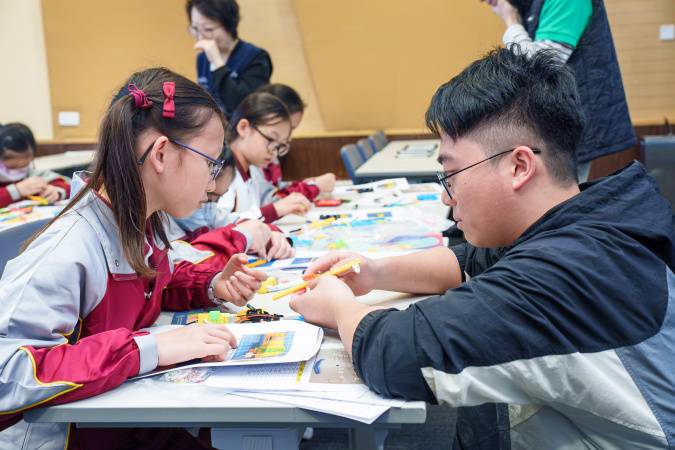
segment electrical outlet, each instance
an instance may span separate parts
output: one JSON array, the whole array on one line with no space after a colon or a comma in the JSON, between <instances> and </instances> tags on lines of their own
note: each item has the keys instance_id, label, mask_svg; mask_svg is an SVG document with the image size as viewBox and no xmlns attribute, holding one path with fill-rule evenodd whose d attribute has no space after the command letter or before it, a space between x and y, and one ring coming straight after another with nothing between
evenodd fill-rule
<instances>
[{"instance_id":1,"label":"electrical outlet","mask_svg":"<svg viewBox=\"0 0 675 450\"><path fill-rule=\"evenodd\" d=\"M58 112L58 122L60 126L66 127L79 126L80 124L80 116L79 112L72 112L69 111L65 112Z\"/></svg>"},{"instance_id":2,"label":"electrical outlet","mask_svg":"<svg viewBox=\"0 0 675 450\"><path fill-rule=\"evenodd\" d=\"M675 26L674 24L670 24L668 25L661 25L660 28L660 40L664 41L669 40L675 40Z\"/></svg>"}]
</instances>

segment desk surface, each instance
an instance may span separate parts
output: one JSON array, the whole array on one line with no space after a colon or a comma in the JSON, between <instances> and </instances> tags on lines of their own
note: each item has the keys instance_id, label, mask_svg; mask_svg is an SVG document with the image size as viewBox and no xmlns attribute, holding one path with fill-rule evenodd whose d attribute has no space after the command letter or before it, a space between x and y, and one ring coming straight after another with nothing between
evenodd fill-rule
<instances>
[{"instance_id":1,"label":"desk surface","mask_svg":"<svg viewBox=\"0 0 675 450\"><path fill-rule=\"evenodd\" d=\"M38 157L34 159L36 170L41 171L47 170L56 171L68 168L88 165L94 160L95 150L82 150L80 151L68 151L64 153L57 154Z\"/></svg>"},{"instance_id":2,"label":"desk surface","mask_svg":"<svg viewBox=\"0 0 675 450\"><path fill-rule=\"evenodd\" d=\"M382 149L372 156L359 167L355 171L356 176L367 179L372 178L379 179L384 178L407 177L421 177L436 180L436 171L442 170L437 161L438 155L438 145L441 142L435 138L430 140L409 140L393 141L389 143ZM397 158L397 153L408 145L432 145L437 144L434 152L427 156L406 158Z\"/></svg>"},{"instance_id":3,"label":"desk surface","mask_svg":"<svg viewBox=\"0 0 675 450\"><path fill-rule=\"evenodd\" d=\"M255 428L313 426L338 427L364 427L368 425L356 421L328 414L306 410L294 406L231 395L205 385L180 385L152 381L140 382L128 381L114 389L91 398L60 405L30 410L24 413L25 421L33 422L77 423L79 427L133 427L144 426L163 427L184 426L188 427L197 426L237 428ZM400 408L392 408L374 422L374 426L386 428L404 423L424 423L426 416L425 402L408 402Z\"/></svg>"},{"instance_id":4,"label":"desk surface","mask_svg":"<svg viewBox=\"0 0 675 450\"><path fill-rule=\"evenodd\" d=\"M147 380L142 382L129 381L109 391L93 397L65 404L34 409L23 413L27 422L77 423L79 427L132 427L145 426L162 427L183 426L187 427L204 426L221 429L259 428L263 431L269 429L294 428L302 430L306 426L349 428L366 432L384 432L374 441L383 440L388 428L399 428L403 423L413 424L424 423L426 419L426 404L422 402L407 402L400 408L392 408L370 425L334 415L307 410L298 407L228 394L218 389L203 385L180 385ZM403 309L413 302L426 297L386 291L373 291L357 299L366 304L376 304ZM288 304L290 295L273 302L271 294L258 294L249 302L255 307L282 314L291 312ZM382 448L381 444L373 446L372 436L358 435L353 448ZM284 228L297 226L297 222L305 223L305 218L300 216L288 217L280 225ZM169 323L173 313L163 313L157 325ZM343 208L326 208L325 213L334 213ZM214 446L222 445L224 449L229 443L214 441ZM445 208L433 208L436 214L444 212ZM384 256L379 253L368 257Z\"/></svg>"}]
</instances>

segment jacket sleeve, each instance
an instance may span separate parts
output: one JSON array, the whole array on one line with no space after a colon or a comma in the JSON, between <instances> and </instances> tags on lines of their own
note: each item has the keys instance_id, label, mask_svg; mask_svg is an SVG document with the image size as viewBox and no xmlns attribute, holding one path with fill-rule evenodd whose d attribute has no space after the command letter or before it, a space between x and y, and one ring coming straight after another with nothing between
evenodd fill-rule
<instances>
[{"instance_id":1,"label":"jacket sleeve","mask_svg":"<svg viewBox=\"0 0 675 450\"><path fill-rule=\"evenodd\" d=\"M225 227L215 229L201 235L192 241L192 246L200 250L213 252L213 256L204 261L216 269L222 270L232 256L237 253L246 253L248 246L248 242L245 234L237 230L233 223Z\"/></svg>"},{"instance_id":2,"label":"jacket sleeve","mask_svg":"<svg viewBox=\"0 0 675 450\"><path fill-rule=\"evenodd\" d=\"M219 97L230 113L237 107L245 97L261 86L269 83L272 72L272 64L269 55L266 51L262 51L252 59L245 71L236 78L229 77L233 69L224 66L212 72L212 76L214 88L217 92Z\"/></svg>"},{"instance_id":3,"label":"jacket sleeve","mask_svg":"<svg viewBox=\"0 0 675 450\"><path fill-rule=\"evenodd\" d=\"M296 181L277 191L276 195L282 198L285 197L294 192L299 192L312 201L317 197L320 192L319 187L315 184L311 184L300 181Z\"/></svg>"},{"instance_id":4,"label":"jacket sleeve","mask_svg":"<svg viewBox=\"0 0 675 450\"><path fill-rule=\"evenodd\" d=\"M626 250L619 245L601 246L585 235L572 239L540 239L511 250L496 264L446 294L420 301L403 311L385 310L372 313L363 319L355 332L352 350L356 372L366 384L378 393L414 400L443 401L454 407L492 403L571 402L592 390L596 396L610 398L617 393L611 391L617 377L629 377L612 349L637 344L660 329L667 297L667 285L648 266L632 265L625 277L607 277L607 273L626 272ZM649 280L644 284L658 287L663 292L651 292L650 301L636 302L630 293L638 289L635 280Z\"/></svg>"},{"instance_id":5,"label":"jacket sleeve","mask_svg":"<svg viewBox=\"0 0 675 450\"><path fill-rule=\"evenodd\" d=\"M9 185L0 187L0 208L5 207L11 204L22 200L22 197L18 191L15 184L11 184Z\"/></svg>"},{"instance_id":6,"label":"jacket sleeve","mask_svg":"<svg viewBox=\"0 0 675 450\"><path fill-rule=\"evenodd\" d=\"M175 264L172 279L165 289L162 300L162 306L167 309L177 311L182 311L215 306L208 297L208 288L214 276L221 271L210 264L208 260L204 262L196 264L186 260Z\"/></svg>"},{"instance_id":7,"label":"jacket sleeve","mask_svg":"<svg viewBox=\"0 0 675 450\"><path fill-rule=\"evenodd\" d=\"M7 264L0 286L0 358L0 419L10 422L25 410L33 407L67 402L91 396L106 391L139 374L141 367L139 348L136 339L142 339L147 333L124 329L115 329L78 339L82 320L104 297L107 287L108 270L100 243L93 230L83 219L78 219L69 230L56 229L61 219L49 228L22 254Z\"/></svg>"}]
</instances>

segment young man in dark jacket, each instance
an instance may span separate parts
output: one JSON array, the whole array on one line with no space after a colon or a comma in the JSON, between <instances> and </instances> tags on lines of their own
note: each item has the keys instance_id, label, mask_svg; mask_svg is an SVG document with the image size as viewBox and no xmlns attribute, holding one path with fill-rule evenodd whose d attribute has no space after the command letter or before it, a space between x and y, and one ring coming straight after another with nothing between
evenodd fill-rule
<instances>
[{"instance_id":1,"label":"young man in dark jacket","mask_svg":"<svg viewBox=\"0 0 675 450\"><path fill-rule=\"evenodd\" d=\"M585 124L575 79L570 69L545 50L526 57L517 47L493 51L437 90L427 113L427 125L442 139L439 160L443 167L444 203L453 207L454 217L469 243L451 248L436 248L400 257L370 260L362 256L361 272L310 280L310 292L295 294L290 303L307 321L338 329L360 378L379 394L461 407L456 445L466 448L667 448L675 446L675 285L675 228L673 211L641 164L635 162L604 178L576 185L576 152ZM367 306L354 299L374 289L442 295L418 302L404 311ZM352 260L359 255L337 252L325 256L308 269L306 276ZM480 408L480 420L465 419Z\"/></svg>"}]
</instances>

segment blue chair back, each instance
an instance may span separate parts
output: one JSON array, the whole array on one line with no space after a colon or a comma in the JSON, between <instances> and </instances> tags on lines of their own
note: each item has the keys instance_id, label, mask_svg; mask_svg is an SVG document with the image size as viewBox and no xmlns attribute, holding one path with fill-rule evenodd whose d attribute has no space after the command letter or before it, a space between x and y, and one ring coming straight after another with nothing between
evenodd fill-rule
<instances>
[{"instance_id":1,"label":"blue chair back","mask_svg":"<svg viewBox=\"0 0 675 450\"><path fill-rule=\"evenodd\" d=\"M18 256L21 246L27 240L36 232L51 219L43 219L35 221L2 230L0 230L0 278L8 261Z\"/></svg>"},{"instance_id":2,"label":"blue chair back","mask_svg":"<svg viewBox=\"0 0 675 450\"><path fill-rule=\"evenodd\" d=\"M350 177L355 184L359 184L358 178L355 174L355 170L361 165L363 164L364 160L358 148L355 144L347 144L341 148L340 153L342 159L348 173Z\"/></svg>"},{"instance_id":3,"label":"blue chair back","mask_svg":"<svg viewBox=\"0 0 675 450\"><path fill-rule=\"evenodd\" d=\"M362 156L364 161L367 161L371 156L375 154L375 150L369 138L363 138L357 141L357 145Z\"/></svg>"},{"instance_id":4,"label":"blue chair back","mask_svg":"<svg viewBox=\"0 0 675 450\"><path fill-rule=\"evenodd\" d=\"M375 151L378 152L387 145L389 141L388 139L382 130L380 130L369 137L370 140Z\"/></svg>"}]
</instances>

